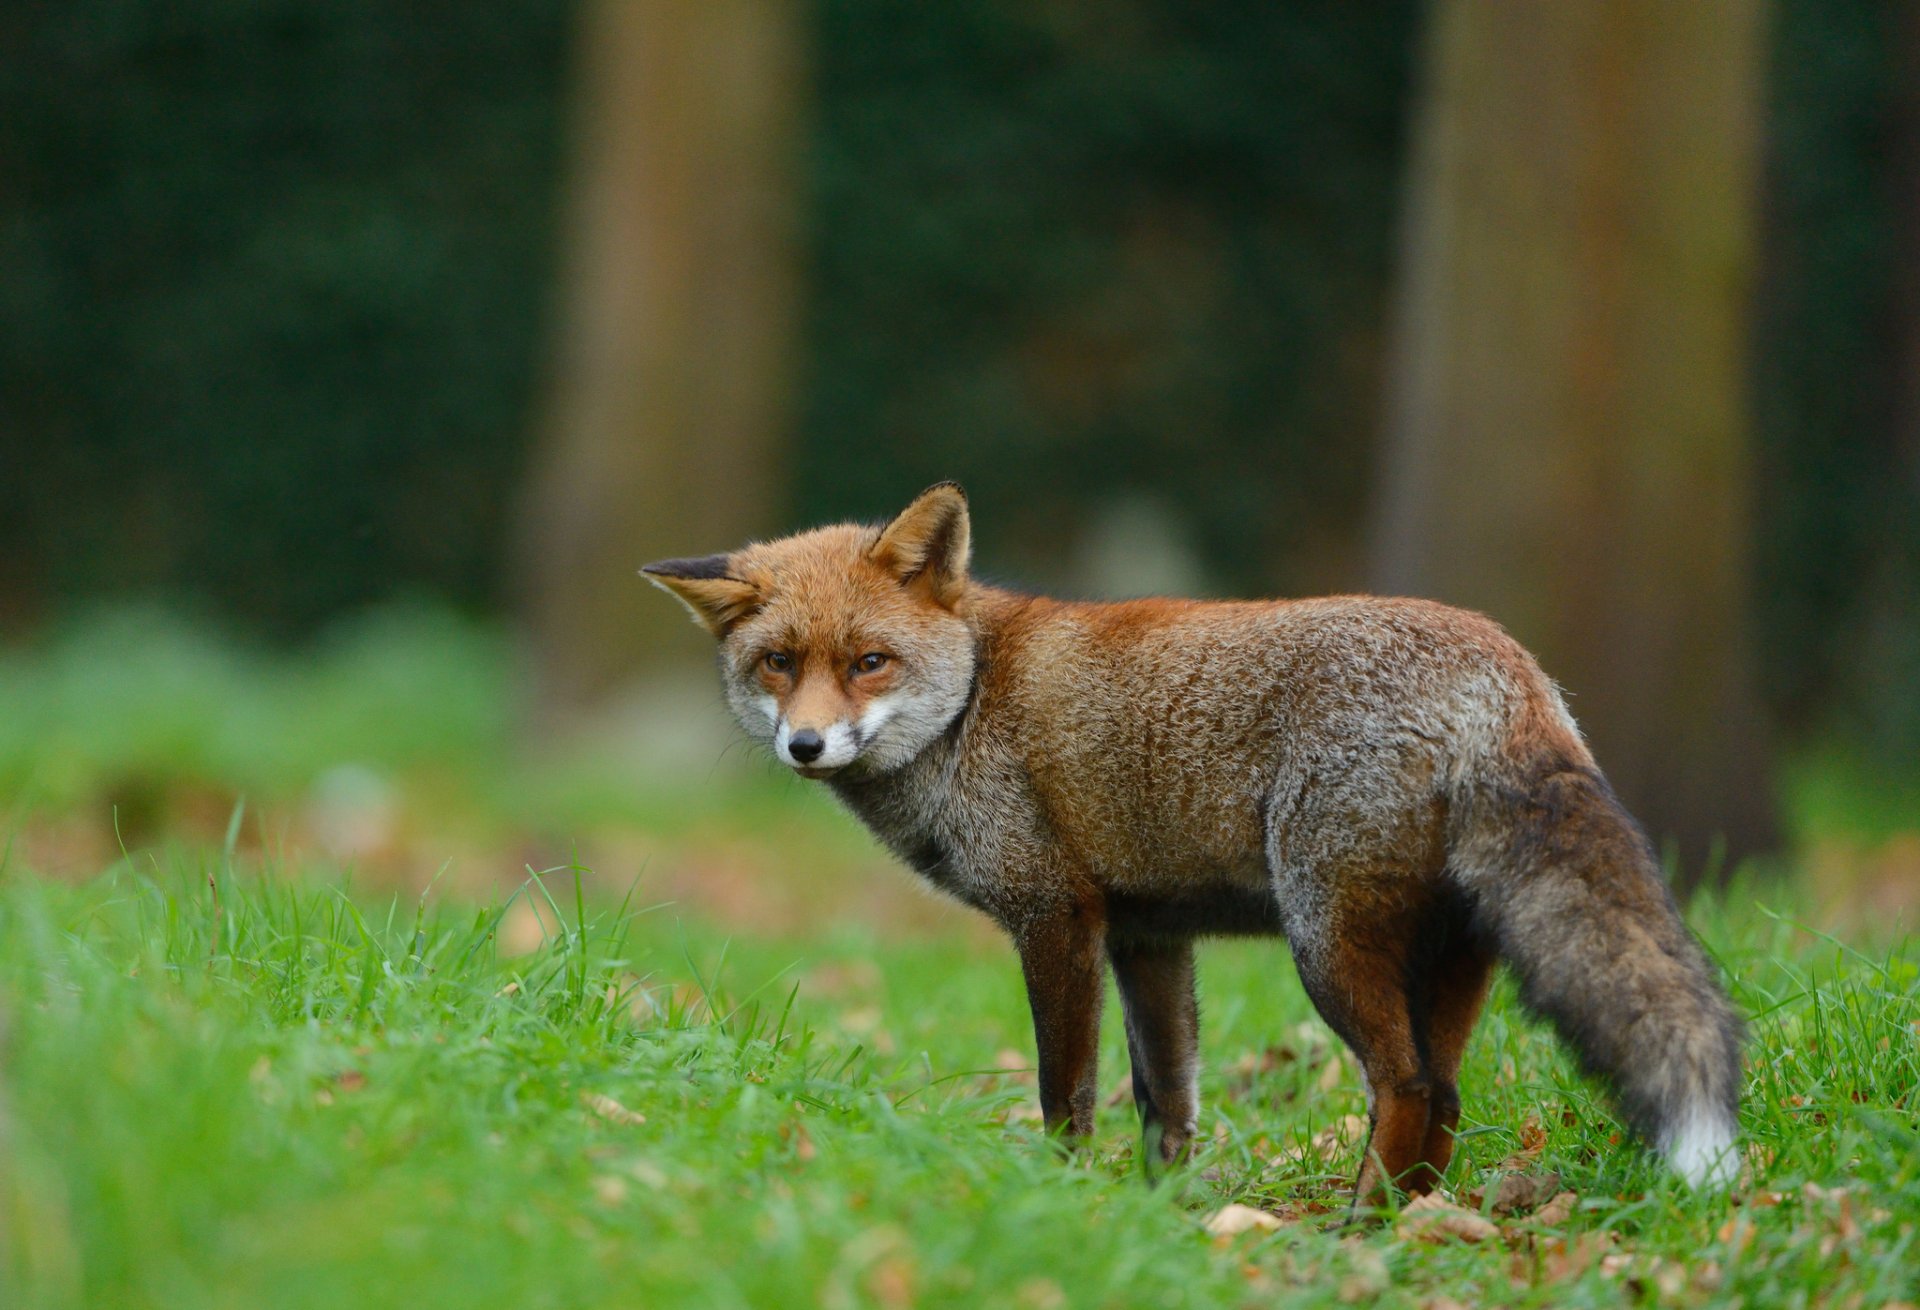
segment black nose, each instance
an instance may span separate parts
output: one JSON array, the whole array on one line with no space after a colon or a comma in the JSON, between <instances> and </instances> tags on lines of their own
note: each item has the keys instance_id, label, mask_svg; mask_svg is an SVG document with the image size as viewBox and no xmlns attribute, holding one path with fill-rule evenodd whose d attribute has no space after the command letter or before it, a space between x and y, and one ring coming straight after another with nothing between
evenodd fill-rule
<instances>
[{"instance_id":1,"label":"black nose","mask_svg":"<svg viewBox=\"0 0 1920 1310\"><path fill-rule=\"evenodd\" d=\"M804 729L792 734L789 741L789 751L794 759L802 763L809 763L816 759L823 753L825 746L824 740L818 732L810 729Z\"/></svg>"}]
</instances>

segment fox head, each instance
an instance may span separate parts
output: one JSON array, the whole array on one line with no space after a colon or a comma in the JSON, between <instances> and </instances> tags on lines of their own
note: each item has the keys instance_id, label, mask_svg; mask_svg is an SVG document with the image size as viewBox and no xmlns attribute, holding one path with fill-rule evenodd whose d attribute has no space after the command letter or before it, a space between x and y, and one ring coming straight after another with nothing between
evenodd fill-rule
<instances>
[{"instance_id":1,"label":"fox head","mask_svg":"<svg viewBox=\"0 0 1920 1310\"><path fill-rule=\"evenodd\" d=\"M903 767L941 734L966 706L977 660L969 603L970 529L966 498L959 485L946 481L929 488L885 526L837 525L712 556L659 561L641 570L652 582L675 595L719 642L719 664L730 707L745 731L803 777L824 778L846 769L887 772Z\"/></svg>"}]
</instances>

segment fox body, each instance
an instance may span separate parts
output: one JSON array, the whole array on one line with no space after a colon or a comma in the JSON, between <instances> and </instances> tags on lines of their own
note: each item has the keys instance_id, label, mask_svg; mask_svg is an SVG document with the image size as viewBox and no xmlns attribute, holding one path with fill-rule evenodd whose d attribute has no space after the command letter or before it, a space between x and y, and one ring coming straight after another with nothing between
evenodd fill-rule
<instances>
[{"instance_id":1,"label":"fox body","mask_svg":"<svg viewBox=\"0 0 1920 1310\"><path fill-rule=\"evenodd\" d=\"M1553 684L1519 645L1486 617L1422 600L1349 597L1255 603L1161 600L1078 604L1012 593L970 579L967 502L954 484L938 484L885 526L840 525L719 555L646 566L716 636L727 700L743 728L794 770L825 782L884 843L937 888L993 917L1018 947L1037 1036L1040 1103L1049 1128L1074 1137L1092 1131L1103 968L1112 969L1123 1004L1134 1091L1151 1155L1176 1160L1196 1133L1197 1014L1192 943L1204 935L1283 934L1312 1003L1354 1052L1364 1077L1372 1129L1355 1196L1430 1189L1448 1165L1460 1106L1455 1077L1497 958L1516 970L1525 1002L1554 1022L1591 1071L1612 1085L1628 1123L1692 1182L1722 1181L1733 1164L1741 1027L1667 890L1647 841L1610 792Z\"/></svg>"}]
</instances>

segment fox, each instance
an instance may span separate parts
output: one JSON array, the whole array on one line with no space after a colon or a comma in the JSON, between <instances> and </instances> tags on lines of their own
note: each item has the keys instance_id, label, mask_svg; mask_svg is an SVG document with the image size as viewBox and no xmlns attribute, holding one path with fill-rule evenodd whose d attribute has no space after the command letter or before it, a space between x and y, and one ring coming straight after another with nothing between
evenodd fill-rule
<instances>
[{"instance_id":1,"label":"fox","mask_svg":"<svg viewBox=\"0 0 1920 1310\"><path fill-rule=\"evenodd\" d=\"M1709 958L1682 918L1648 838L1614 795L1554 684L1530 654L1489 617L1429 600L1355 595L1261 601L1062 601L993 586L972 577L969 501L958 483L938 482L884 524L838 524L717 554L657 561L642 568L713 636L726 704L744 732L800 777L820 781L891 851L937 891L987 915L1010 937L1024 977L1036 1044L1038 1093L1046 1130L1071 1147L1091 1137L1098 1095L1097 1042L1109 969L1121 1004L1144 1162L1158 1170L1189 1158L1200 1115L1195 941L1222 936L1281 936L1312 1005L1353 1054L1365 1094L1369 1132L1351 1197L1356 1208L1439 1186L1454 1152L1462 1055L1500 961L1516 974L1523 1005L1552 1023L1587 1073L1611 1089L1622 1120L1694 1187L1727 1186L1734 1172L1743 1029Z\"/></svg>"}]
</instances>

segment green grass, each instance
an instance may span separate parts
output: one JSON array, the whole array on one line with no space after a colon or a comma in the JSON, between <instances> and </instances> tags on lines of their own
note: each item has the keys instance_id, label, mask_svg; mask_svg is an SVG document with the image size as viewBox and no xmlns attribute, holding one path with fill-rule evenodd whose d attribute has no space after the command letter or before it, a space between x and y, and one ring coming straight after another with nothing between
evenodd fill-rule
<instances>
[{"instance_id":1,"label":"green grass","mask_svg":"<svg viewBox=\"0 0 1920 1310\"><path fill-rule=\"evenodd\" d=\"M1364 1109L1353 1071L1315 1020L1278 943L1218 943L1203 953L1205 1147L1191 1167L1155 1189L1140 1179L1131 1106L1107 1104L1094 1147L1068 1163L1032 1128L1029 1026L1016 967L1006 946L875 896L873 846L811 788L746 770L641 788L611 760L530 757L515 749L514 664L502 635L437 611L395 609L351 623L303 653L253 651L159 614L108 612L0 656L0 845L18 839L0 861L0 1309L87 1306L1220 1305L1290 1303L1617 1305L1632 1303L1877 1306L1916 1298L1920 955L1889 926L1871 948L1829 941L1764 908L1789 893L1740 891L1695 915L1752 1024L1744 1124L1763 1161L1735 1197L1694 1195L1630 1143L1554 1042L1499 990L1467 1054L1464 1137L1447 1185L1461 1199L1491 1180L1537 1121L1545 1141L1528 1171L1555 1171L1580 1205L1556 1227L1502 1218L1500 1238L1477 1246L1412 1242L1392 1218L1358 1235L1329 1229L1359 1144L1314 1149L1315 1136ZM1869 779L1834 751L1802 754L1784 773L1788 810L1802 839L1874 841L1912 828L1911 779ZM350 883L304 849L301 815L319 780L345 765L393 789L404 840ZM499 867L571 846L600 839L600 877L559 872L487 908L491 876L391 897L459 851ZM1216 1241L1203 1221L1231 1201L1287 1215L1280 1231ZM1109 1005L1103 1083L1124 1080L1123 1043ZM80 884L118 833L137 854ZM747 910L773 900L793 906L751 935ZM627 904L611 893L651 860ZM236 793L251 803L220 841Z\"/></svg>"},{"instance_id":2,"label":"green grass","mask_svg":"<svg viewBox=\"0 0 1920 1310\"><path fill-rule=\"evenodd\" d=\"M0 880L0 1306L1061 1306L1419 1303L1443 1294L1463 1303L1877 1305L1914 1296L1920 1165L1913 1093L1920 1076L1916 955L1902 942L1859 953L1752 907L1702 920L1754 1028L1743 1122L1767 1159L1736 1202L1690 1192L1617 1134L1601 1099L1502 989L1468 1052L1464 1141L1448 1185L1463 1195L1515 1150L1529 1115L1547 1127L1540 1162L1582 1199L1564 1226L1473 1246L1411 1242L1389 1221L1356 1237L1313 1215L1273 1233L1213 1240L1202 1220L1225 1202L1334 1204L1355 1149L1313 1168L1286 1152L1361 1105L1349 1065L1330 1075L1314 1049L1323 1039L1277 944L1219 944L1204 955L1206 1129L1214 1138L1188 1170L1156 1189L1138 1177L1130 1106L1105 1108L1095 1148L1067 1163L1021 1119L1032 1090L996 1063L1031 1048L1016 971L1006 950L941 937L892 942L852 928L821 941L727 940L716 927L647 908L644 881L624 906L581 904L565 871L525 887L506 908L364 898L287 870L234 874L223 852L183 849L78 887L49 885L10 865ZM530 954L502 957L503 929L532 903L551 931ZM1297 1057L1249 1079L1253 1056L1283 1041ZM1111 1013L1103 1065L1109 1086L1125 1072Z\"/></svg>"}]
</instances>

